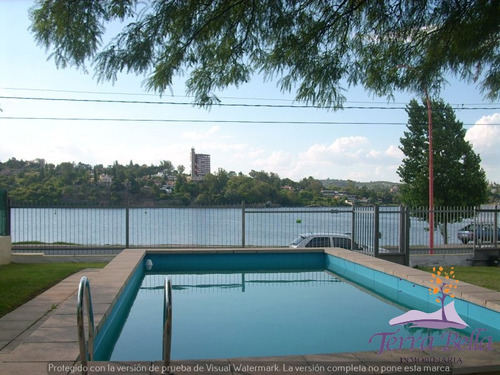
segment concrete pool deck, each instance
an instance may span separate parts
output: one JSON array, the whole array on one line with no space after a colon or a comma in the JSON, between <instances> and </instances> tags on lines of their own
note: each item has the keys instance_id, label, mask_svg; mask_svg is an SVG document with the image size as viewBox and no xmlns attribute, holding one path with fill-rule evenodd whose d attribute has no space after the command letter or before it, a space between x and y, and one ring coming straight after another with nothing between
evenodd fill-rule
<instances>
[{"instance_id":1,"label":"concrete pool deck","mask_svg":"<svg viewBox=\"0 0 500 375\"><path fill-rule=\"evenodd\" d=\"M80 271L0 319L0 374L70 374L79 369L79 350L76 325L76 296L80 278L84 275L89 277L95 317L96 335L106 319L124 286L135 270L142 265L142 260L146 253L209 253L304 252L304 249L241 249L127 249L114 258L105 268ZM434 366L432 373L471 374L500 374L500 343L493 343L492 351L447 351L403 350L385 351L379 355L375 351L333 354L198 361L172 361L171 365L177 374L277 374L322 373L379 374L383 365L390 374L419 373L410 366ZM327 249L326 253L409 281L427 287L431 286L429 273L342 249ZM160 374L162 362L91 362L92 370L88 374ZM461 282L456 297L500 313L500 292ZM370 370L369 366L378 366L378 371ZM313 249L309 251L324 251L321 249Z\"/></svg>"}]
</instances>

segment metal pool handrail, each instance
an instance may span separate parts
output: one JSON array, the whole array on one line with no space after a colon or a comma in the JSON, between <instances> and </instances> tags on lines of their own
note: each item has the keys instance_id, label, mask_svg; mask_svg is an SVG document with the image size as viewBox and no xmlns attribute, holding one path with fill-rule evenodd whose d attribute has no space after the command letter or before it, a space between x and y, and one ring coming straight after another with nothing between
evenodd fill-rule
<instances>
[{"instance_id":1,"label":"metal pool handrail","mask_svg":"<svg viewBox=\"0 0 500 375\"><path fill-rule=\"evenodd\" d=\"M163 355L164 367L168 374L168 369L170 365L171 347L172 321L172 284L170 279L166 278L165 282L164 299L164 314L163 345Z\"/></svg>"},{"instance_id":2,"label":"metal pool handrail","mask_svg":"<svg viewBox=\"0 0 500 375\"><path fill-rule=\"evenodd\" d=\"M87 277L83 276L80 281L77 299L77 324L79 344L80 354L80 358L82 366L82 374L87 374L86 370L88 361L92 361L93 359L94 326L94 319L91 295L89 281ZM85 301L86 311L87 309L88 327L88 343L85 339L84 320L84 311L83 306Z\"/></svg>"}]
</instances>

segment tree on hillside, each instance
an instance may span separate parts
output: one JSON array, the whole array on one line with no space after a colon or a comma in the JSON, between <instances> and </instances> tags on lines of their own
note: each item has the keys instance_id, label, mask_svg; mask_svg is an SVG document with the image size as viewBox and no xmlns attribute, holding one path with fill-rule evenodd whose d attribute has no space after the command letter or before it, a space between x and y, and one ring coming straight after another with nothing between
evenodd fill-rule
<instances>
[{"instance_id":1,"label":"tree on hillside","mask_svg":"<svg viewBox=\"0 0 500 375\"><path fill-rule=\"evenodd\" d=\"M164 160L160 162L160 168L162 173L164 173L164 175L169 176L173 174L174 168L172 162L167 160Z\"/></svg>"},{"instance_id":2,"label":"tree on hillside","mask_svg":"<svg viewBox=\"0 0 500 375\"><path fill-rule=\"evenodd\" d=\"M473 150L471 144L465 140L465 130L462 123L457 120L452 107L441 100L431 100L433 122L434 206L475 206L484 203L487 198L487 182L485 173L480 165L481 159ZM416 100L412 100L407 107L408 118L407 129L401 139L401 149L405 156L397 172L401 179L401 195L403 203L415 207L425 207L429 201L429 171L428 167L429 159L428 150L429 144L427 114L427 109L425 101L421 106ZM444 223L450 216L441 218L438 214L436 223ZM457 216L456 220L462 219Z\"/></svg>"},{"instance_id":3,"label":"tree on hillside","mask_svg":"<svg viewBox=\"0 0 500 375\"><path fill-rule=\"evenodd\" d=\"M254 73L263 73L268 78L277 77L279 86L285 93L296 89L296 99L322 106L339 106L344 102L343 85L361 85L379 95L390 95L398 89L420 92L424 89L438 89L447 73L452 73L469 82L474 82L481 77L480 87L490 99L500 98L499 45L500 22L498 1L457 0L453 2L433 0L327 1L321 0L277 1L195 0L186 1L156 0L145 2L137 0L106 0L96 1L38 0L30 12L32 22L31 29L38 43L49 50L58 68L72 65L85 70L89 64L94 66L99 80L116 80L120 72L133 73L147 76L146 88L162 94L172 83L173 77L188 73L187 92L195 95L197 104L206 105L218 101L213 93L228 86L245 84ZM106 26L112 23L115 27L119 20L125 26L107 42ZM411 66L411 69L397 69L400 65Z\"/></svg>"}]
</instances>

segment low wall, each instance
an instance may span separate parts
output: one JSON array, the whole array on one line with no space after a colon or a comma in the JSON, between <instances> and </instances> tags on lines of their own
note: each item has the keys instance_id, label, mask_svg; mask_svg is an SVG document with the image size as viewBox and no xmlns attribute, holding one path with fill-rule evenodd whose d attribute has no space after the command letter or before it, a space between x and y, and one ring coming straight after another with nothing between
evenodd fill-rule
<instances>
[{"instance_id":1,"label":"low wall","mask_svg":"<svg viewBox=\"0 0 500 375\"><path fill-rule=\"evenodd\" d=\"M413 255L410 256L410 267L417 267L415 266L423 267L444 266L442 267L455 266L473 266L474 253L470 253L468 254L437 254L429 255L431 254Z\"/></svg>"},{"instance_id":2,"label":"low wall","mask_svg":"<svg viewBox=\"0 0 500 375\"><path fill-rule=\"evenodd\" d=\"M405 265L406 258L405 254L399 253L379 253L379 254L378 258L396 263L398 264Z\"/></svg>"},{"instance_id":3,"label":"low wall","mask_svg":"<svg viewBox=\"0 0 500 375\"><path fill-rule=\"evenodd\" d=\"M11 237L9 236L0 236L0 264L7 264L11 263Z\"/></svg>"},{"instance_id":4,"label":"low wall","mask_svg":"<svg viewBox=\"0 0 500 375\"><path fill-rule=\"evenodd\" d=\"M103 262L108 263L117 255L46 255L42 253L13 253L12 256L12 262L15 263L71 263L92 262L96 262L98 263Z\"/></svg>"}]
</instances>

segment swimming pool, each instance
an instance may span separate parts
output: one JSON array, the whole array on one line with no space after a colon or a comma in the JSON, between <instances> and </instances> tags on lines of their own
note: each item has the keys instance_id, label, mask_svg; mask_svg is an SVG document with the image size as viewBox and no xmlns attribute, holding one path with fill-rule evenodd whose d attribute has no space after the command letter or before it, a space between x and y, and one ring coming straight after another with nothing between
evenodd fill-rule
<instances>
[{"instance_id":1,"label":"swimming pool","mask_svg":"<svg viewBox=\"0 0 500 375\"><path fill-rule=\"evenodd\" d=\"M143 265L132 277L113 313L113 319L109 319L96 341L96 360L161 360L163 289L165 277L171 277L173 284L173 320L172 359L199 359L332 353L377 350L379 345L369 338L378 332L395 331L388 321L413 307L427 312L435 310L426 288L398 278L321 252L299 253L187 254L147 255ZM457 299L457 311L466 319L472 331L475 327L486 327L488 334L500 339L498 314ZM397 335L406 336L415 335L415 329L401 327ZM426 330L425 334L435 337L436 342L443 333L438 330ZM148 270L145 263L152 260L153 267Z\"/></svg>"}]
</instances>

